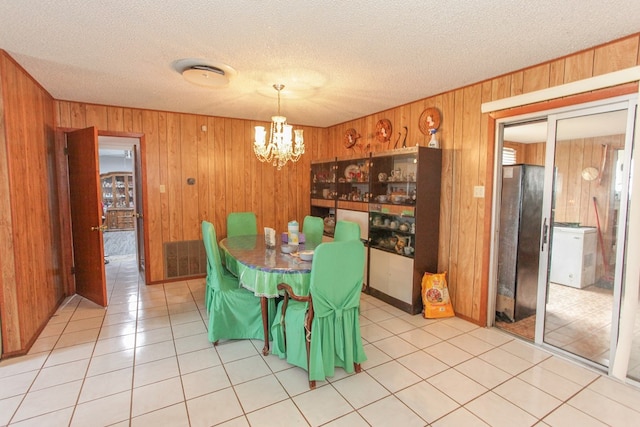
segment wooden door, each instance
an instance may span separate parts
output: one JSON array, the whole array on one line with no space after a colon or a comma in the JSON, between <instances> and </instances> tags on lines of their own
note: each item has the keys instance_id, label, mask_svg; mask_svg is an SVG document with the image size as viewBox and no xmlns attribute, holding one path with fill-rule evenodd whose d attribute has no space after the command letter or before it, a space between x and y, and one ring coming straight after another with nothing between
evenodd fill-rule
<instances>
[{"instance_id":1,"label":"wooden door","mask_svg":"<svg viewBox=\"0 0 640 427\"><path fill-rule=\"evenodd\" d=\"M104 266L104 254L102 230L102 203L99 172L98 141L97 128L91 127L81 130L67 133L67 142L69 177L70 204L72 228L76 293L102 306L107 306L106 284Z\"/></svg>"},{"instance_id":2,"label":"wooden door","mask_svg":"<svg viewBox=\"0 0 640 427\"><path fill-rule=\"evenodd\" d=\"M133 175L134 183L134 204L135 208L134 219L136 226L137 255L138 261L139 271L145 271L145 253L144 230L144 216L142 190L142 168L141 161L140 144L138 144L133 146L134 164L134 171Z\"/></svg>"}]
</instances>

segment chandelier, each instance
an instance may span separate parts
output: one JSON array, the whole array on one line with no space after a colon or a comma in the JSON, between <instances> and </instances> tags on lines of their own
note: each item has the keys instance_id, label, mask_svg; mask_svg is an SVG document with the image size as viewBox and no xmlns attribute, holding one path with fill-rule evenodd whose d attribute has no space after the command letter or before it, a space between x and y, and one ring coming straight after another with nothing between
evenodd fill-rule
<instances>
[{"instance_id":1,"label":"chandelier","mask_svg":"<svg viewBox=\"0 0 640 427\"><path fill-rule=\"evenodd\" d=\"M273 164L279 171L288 161L297 162L305 150L302 129L293 130L292 126L287 124L286 117L280 115L280 92L285 86L281 84L274 84L273 87L278 93L278 112L276 116L272 116L270 134L268 142L266 140L266 131L264 126L256 126L255 131L254 152L257 158L262 162L268 162Z\"/></svg>"}]
</instances>

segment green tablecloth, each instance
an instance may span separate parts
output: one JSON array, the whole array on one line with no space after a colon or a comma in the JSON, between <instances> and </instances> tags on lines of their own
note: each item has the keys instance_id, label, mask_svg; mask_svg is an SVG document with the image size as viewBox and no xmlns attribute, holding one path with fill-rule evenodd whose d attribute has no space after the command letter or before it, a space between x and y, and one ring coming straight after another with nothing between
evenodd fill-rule
<instances>
[{"instance_id":1,"label":"green tablecloth","mask_svg":"<svg viewBox=\"0 0 640 427\"><path fill-rule=\"evenodd\" d=\"M225 264L229 271L238 277L241 285L254 292L256 296L272 298L280 294L277 289L278 284L283 283L289 284L297 295L308 295L310 283L311 262L302 261L296 254L285 254L281 252L279 242L276 248L268 249L265 244L263 234L254 236L239 236L227 237L220 242L220 247L224 256ZM313 248L301 246L300 250Z\"/></svg>"}]
</instances>

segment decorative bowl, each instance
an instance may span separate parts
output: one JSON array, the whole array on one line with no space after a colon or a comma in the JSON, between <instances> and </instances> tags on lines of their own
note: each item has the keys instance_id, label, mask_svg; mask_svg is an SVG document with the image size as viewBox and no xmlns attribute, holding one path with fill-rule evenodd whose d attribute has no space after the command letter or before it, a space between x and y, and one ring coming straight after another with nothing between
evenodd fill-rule
<instances>
[{"instance_id":1,"label":"decorative bowl","mask_svg":"<svg viewBox=\"0 0 640 427\"><path fill-rule=\"evenodd\" d=\"M290 245L281 245L280 249L282 253L284 253L288 254L294 251L297 247Z\"/></svg>"},{"instance_id":2,"label":"decorative bowl","mask_svg":"<svg viewBox=\"0 0 640 427\"><path fill-rule=\"evenodd\" d=\"M313 258L314 251L312 250L303 250L305 251L300 251L299 254L300 259L304 261L311 261Z\"/></svg>"},{"instance_id":3,"label":"decorative bowl","mask_svg":"<svg viewBox=\"0 0 640 427\"><path fill-rule=\"evenodd\" d=\"M392 203L397 204L399 204L406 203L409 198L408 196L404 195L392 195L391 198Z\"/></svg>"}]
</instances>

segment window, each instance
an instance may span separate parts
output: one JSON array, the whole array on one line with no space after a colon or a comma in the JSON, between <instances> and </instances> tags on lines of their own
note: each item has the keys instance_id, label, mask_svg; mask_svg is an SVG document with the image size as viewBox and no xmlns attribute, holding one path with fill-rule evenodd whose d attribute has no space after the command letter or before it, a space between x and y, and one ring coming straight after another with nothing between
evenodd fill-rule
<instances>
[{"instance_id":1,"label":"window","mask_svg":"<svg viewBox=\"0 0 640 427\"><path fill-rule=\"evenodd\" d=\"M507 147L503 147L502 154L502 165L511 165L516 164L516 149L514 148Z\"/></svg>"}]
</instances>

